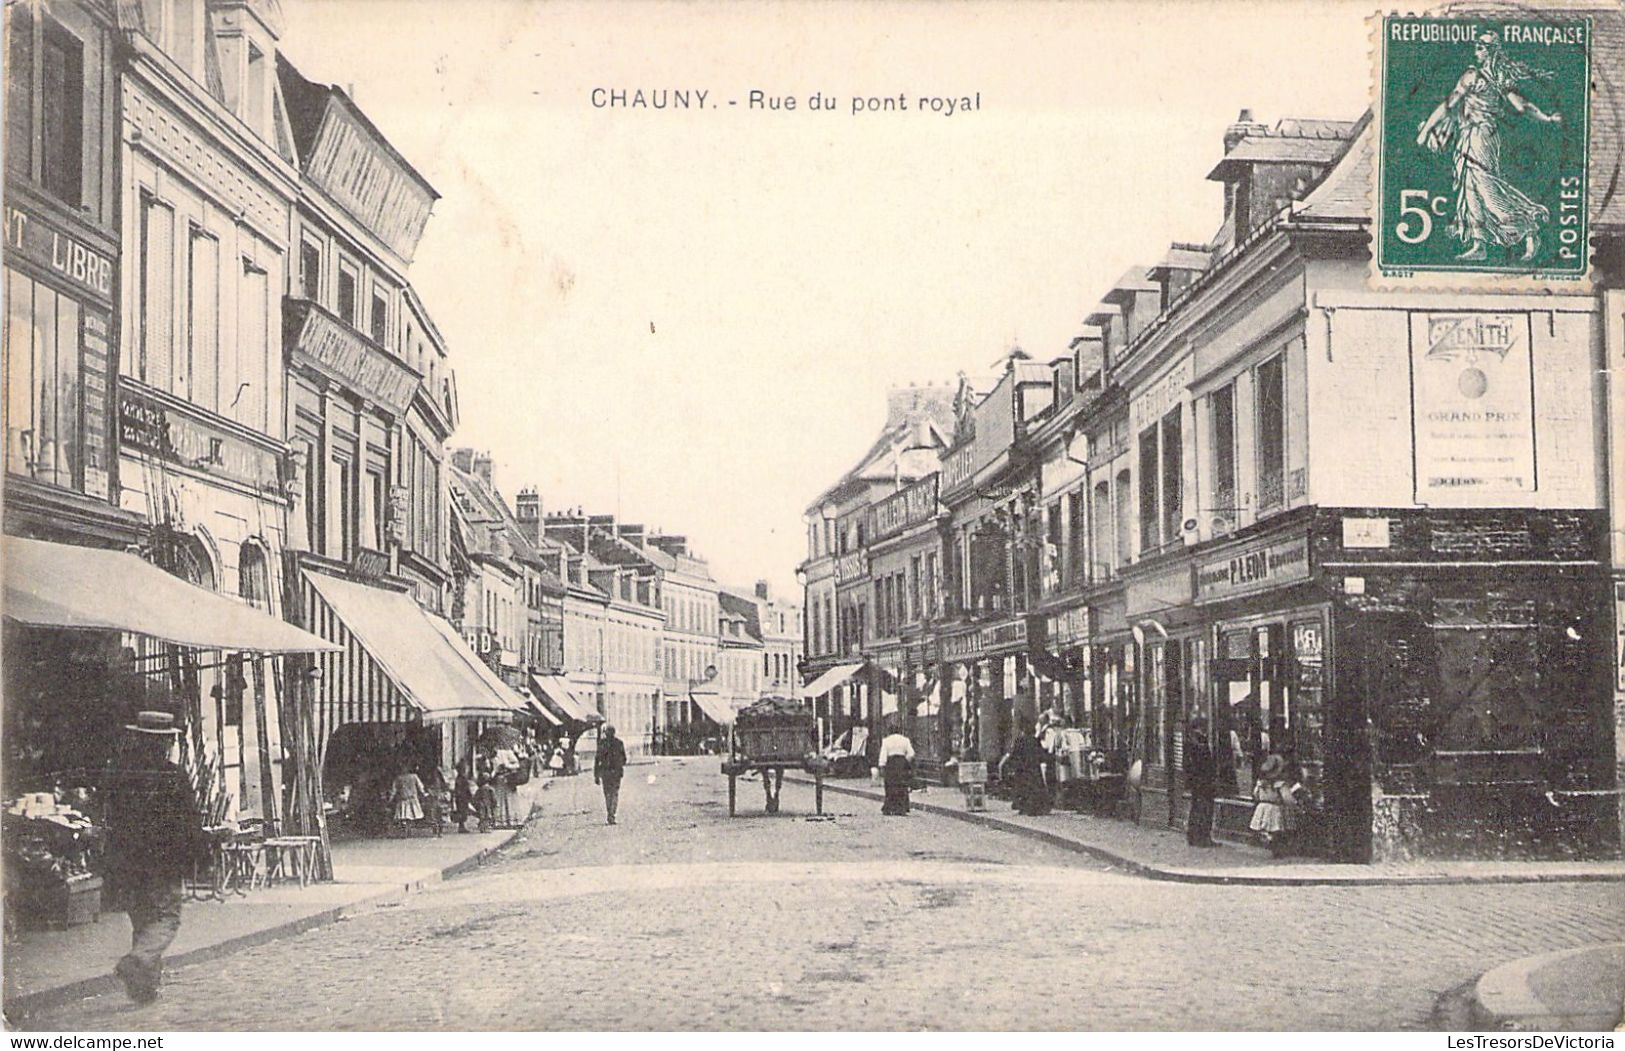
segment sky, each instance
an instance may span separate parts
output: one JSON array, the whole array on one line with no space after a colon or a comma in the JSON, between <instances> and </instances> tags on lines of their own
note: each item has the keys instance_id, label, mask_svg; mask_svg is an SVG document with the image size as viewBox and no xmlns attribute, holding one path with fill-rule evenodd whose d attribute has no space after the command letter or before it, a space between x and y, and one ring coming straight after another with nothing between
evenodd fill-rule
<instances>
[{"instance_id":1,"label":"sky","mask_svg":"<svg viewBox=\"0 0 1625 1051\"><path fill-rule=\"evenodd\" d=\"M1284 116L1356 119L1371 99L1370 2L885 3L531 2L524 0L285 0L284 54L308 77L342 85L441 194L409 275L450 345L462 418L453 442L490 452L504 494L536 486L546 511L577 507L685 535L725 584L766 579L790 594L805 547L804 509L871 445L883 420L887 388L989 373L1014 343L1041 361L1061 355L1096 301L1129 266L1157 262L1172 240L1206 241L1221 219L1220 186L1206 180L1240 107L1269 124ZM593 105L594 91L686 92L691 109ZM968 98L980 107L933 113L920 98ZM852 112L852 99L898 99L908 107ZM764 105L792 96L794 110ZM835 108L810 108L815 93Z\"/></svg>"}]
</instances>

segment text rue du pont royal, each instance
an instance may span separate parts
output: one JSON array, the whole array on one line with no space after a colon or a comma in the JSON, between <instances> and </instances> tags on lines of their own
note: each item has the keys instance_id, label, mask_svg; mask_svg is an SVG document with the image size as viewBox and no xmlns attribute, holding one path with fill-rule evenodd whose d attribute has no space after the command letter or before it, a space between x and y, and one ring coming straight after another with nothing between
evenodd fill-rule
<instances>
[{"instance_id":1,"label":"text rue du pont royal","mask_svg":"<svg viewBox=\"0 0 1625 1051\"><path fill-rule=\"evenodd\" d=\"M594 87L589 94L590 103L596 109L673 110L737 109L762 112L842 112L852 115L887 112L916 112L950 116L980 111L983 100L979 91L963 95L928 95L905 92L885 95L848 95L818 92L805 96L772 93L755 88L740 97L722 97L707 89Z\"/></svg>"}]
</instances>

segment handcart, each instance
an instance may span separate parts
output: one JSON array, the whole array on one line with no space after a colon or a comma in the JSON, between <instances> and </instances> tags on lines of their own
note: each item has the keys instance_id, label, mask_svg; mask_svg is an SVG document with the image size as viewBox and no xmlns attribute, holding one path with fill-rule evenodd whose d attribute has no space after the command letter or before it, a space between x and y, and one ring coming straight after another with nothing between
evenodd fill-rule
<instances>
[{"instance_id":1,"label":"handcart","mask_svg":"<svg viewBox=\"0 0 1625 1051\"><path fill-rule=\"evenodd\" d=\"M802 770L814 777L816 813L823 814L823 780L831 765L816 753L816 723L810 711L802 711L797 703L770 697L740 711L729 730L727 754L721 766L722 773L728 777L729 815L737 816L737 784L739 777L753 771L760 773L764 789L766 813L778 813L784 772L788 767Z\"/></svg>"}]
</instances>

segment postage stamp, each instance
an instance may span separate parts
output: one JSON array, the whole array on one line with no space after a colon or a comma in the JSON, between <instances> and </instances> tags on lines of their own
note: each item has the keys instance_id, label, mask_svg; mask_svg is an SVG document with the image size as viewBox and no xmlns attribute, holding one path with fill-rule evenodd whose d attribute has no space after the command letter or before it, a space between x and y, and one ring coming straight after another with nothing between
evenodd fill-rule
<instances>
[{"instance_id":1,"label":"postage stamp","mask_svg":"<svg viewBox=\"0 0 1625 1051\"><path fill-rule=\"evenodd\" d=\"M1376 229L1373 238L1373 281L1379 284L1441 287L1548 288L1559 283L1566 291L1590 284L1588 197L1591 24L1587 17L1552 19L1532 13L1518 16L1462 17L1382 16L1377 51Z\"/></svg>"}]
</instances>

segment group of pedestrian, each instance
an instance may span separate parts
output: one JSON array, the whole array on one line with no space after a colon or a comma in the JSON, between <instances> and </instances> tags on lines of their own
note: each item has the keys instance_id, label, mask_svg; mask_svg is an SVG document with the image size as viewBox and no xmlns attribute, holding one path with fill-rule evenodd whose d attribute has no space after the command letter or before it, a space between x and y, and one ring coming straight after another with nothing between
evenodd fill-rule
<instances>
[{"instance_id":1,"label":"group of pedestrian","mask_svg":"<svg viewBox=\"0 0 1625 1051\"><path fill-rule=\"evenodd\" d=\"M1303 785L1291 773L1287 761L1279 753L1269 753L1260 764L1251 786L1253 808L1248 827L1260 843L1268 848L1274 857L1281 857L1289 851L1301 820L1304 798ZM1183 767L1191 801L1186 830L1188 844L1200 847L1217 847L1212 835L1215 802L1220 786L1217 763L1205 719L1198 717L1189 722L1184 742Z\"/></svg>"},{"instance_id":2,"label":"group of pedestrian","mask_svg":"<svg viewBox=\"0 0 1625 1051\"><path fill-rule=\"evenodd\" d=\"M407 835L414 824L423 823L437 836L442 834L448 810L460 833L467 833L469 819L476 819L479 832L489 831L495 824L499 801L491 776L482 773L476 780L465 763L458 768L453 784L449 788L440 770L433 767L427 784L409 765L392 782L389 799L393 821L393 833L398 836Z\"/></svg>"}]
</instances>

